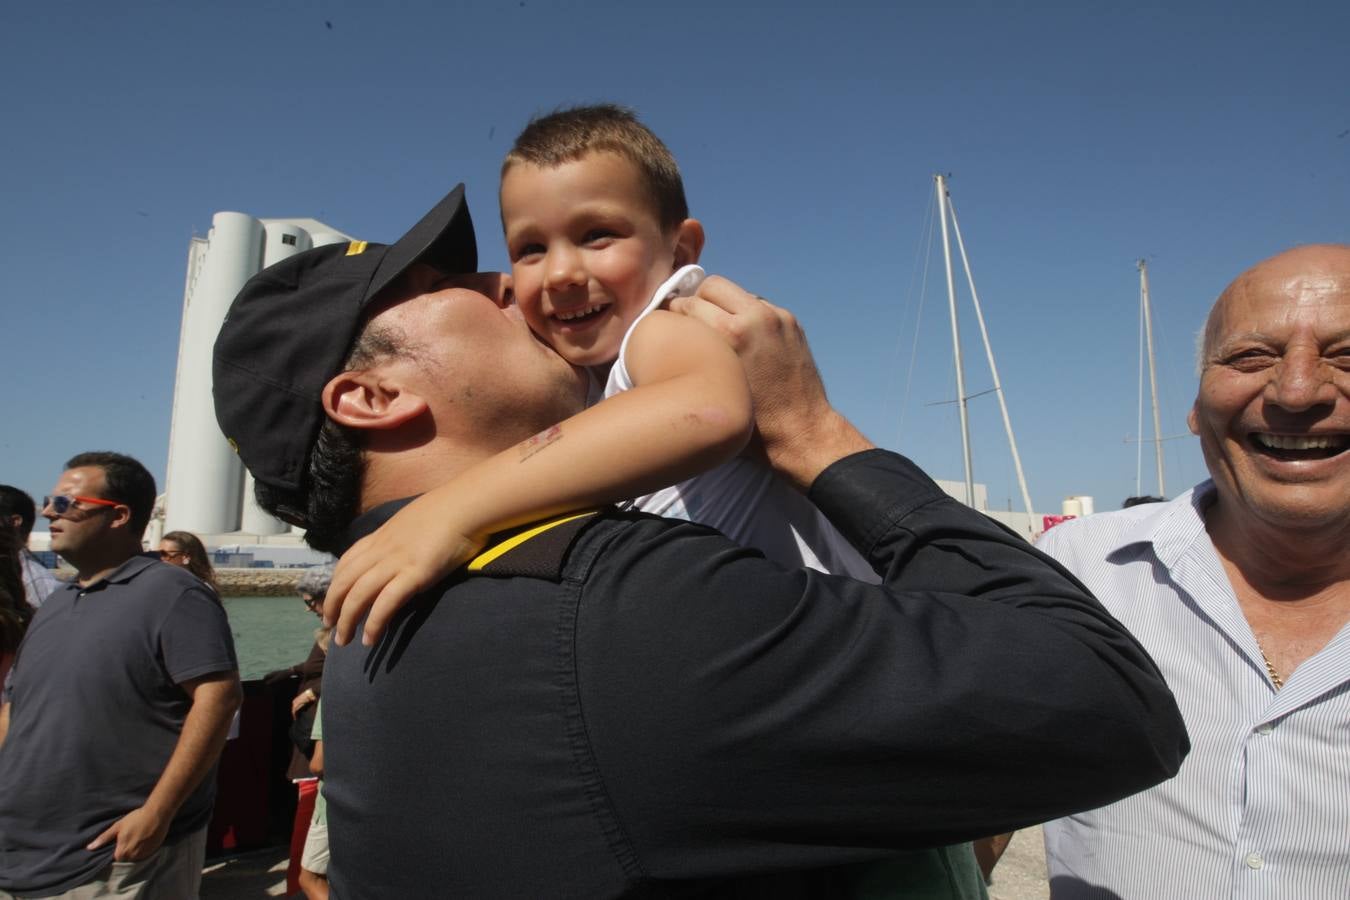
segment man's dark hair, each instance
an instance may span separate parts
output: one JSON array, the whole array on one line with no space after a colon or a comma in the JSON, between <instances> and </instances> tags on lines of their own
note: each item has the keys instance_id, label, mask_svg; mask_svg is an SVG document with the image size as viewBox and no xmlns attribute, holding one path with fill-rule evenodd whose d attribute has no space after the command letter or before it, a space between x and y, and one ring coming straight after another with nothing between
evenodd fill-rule
<instances>
[{"instance_id":1,"label":"man's dark hair","mask_svg":"<svg viewBox=\"0 0 1350 900\"><path fill-rule=\"evenodd\" d=\"M35 503L32 497L19 488L9 485L0 484L0 517L7 518L14 515L21 517L17 529L20 538L26 543L35 521L36 515Z\"/></svg>"},{"instance_id":2,"label":"man's dark hair","mask_svg":"<svg viewBox=\"0 0 1350 900\"><path fill-rule=\"evenodd\" d=\"M1132 496L1125 499L1122 508L1127 509L1139 505L1154 503L1165 502L1165 498L1159 496L1147 495L1141 495L1139 496Z\"/></svg>"},{"instance_id":3,"label":"man's dark hair","mask_svg":"<svg viewBox=\"0 0 1350 900\"><path fill-rule=\"evenodd\" d=\"M126 505L130 511L130 524L137 537L143 533L152 514L156 497L156 488L153 476L138 460L124 454L110 451L92 451L79 454L66 461L65 470L83 467L98 467L105 473L104 499L113 500Z\"/></svg>"},{"instance_id":4,"label":"man's dark hair","mask_svg":"<svg viewBox=\"0 0 1350 900\"><path fill-rule=\"evenodd\" d=\"M255 481L255 497L262 508L275 514L281 506L304 511L305 542L316 550L338 553L347 527L359 512L360 493L365 467L359 432L325 417L310 457L304 484L300 491L292 491ZM368 324L357 338L340 371L365 368L392 356L403 356L410 352L406 336L394 328L372 326ZM395 297L402 288L397 282L383 293L386 298Z\"/></svg>"}]
</instances>

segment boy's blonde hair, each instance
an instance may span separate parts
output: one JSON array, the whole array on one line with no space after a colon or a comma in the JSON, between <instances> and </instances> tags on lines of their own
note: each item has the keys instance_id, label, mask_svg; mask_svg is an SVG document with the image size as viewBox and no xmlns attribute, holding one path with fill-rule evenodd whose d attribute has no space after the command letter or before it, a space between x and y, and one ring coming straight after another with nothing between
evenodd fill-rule
<instances>
[{"instance_id":1,"label":"boy's blonde hair","mask_svg":"<svg viewBox=\"0 0 1350 900\"><path fill-rule=\"evenodd\" d=\"M526 163L545 168L553 168L579 159L589 152L613 152L637 166L642 183L652 199L662 230L677 227L689 214L680 172L673 156L664 143L638 119L634 110L613 104L594 104L560 109L547 115L534 118L518 136L502 164L502 177L517 163Z\"/></svg>"}]
</instances>

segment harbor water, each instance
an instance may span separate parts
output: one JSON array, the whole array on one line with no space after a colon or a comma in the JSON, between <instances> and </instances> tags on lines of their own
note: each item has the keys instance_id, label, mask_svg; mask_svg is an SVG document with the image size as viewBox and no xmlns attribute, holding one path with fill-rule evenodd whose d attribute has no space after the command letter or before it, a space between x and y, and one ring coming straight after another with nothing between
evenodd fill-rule
<instances>
[{"instance_id":1,"label":"harbor water","mask_svg":"<svg viewBox=\"0 0 1350 900\"><path fill-rule=\"evenodd\" d=\"M307 611L297 595L283 596L254 596L224 597L224 604L234 639L242 680L257 679L269 672L303 662L311 650L319 620L314 614Z\"/></svg>"}]
</instances>

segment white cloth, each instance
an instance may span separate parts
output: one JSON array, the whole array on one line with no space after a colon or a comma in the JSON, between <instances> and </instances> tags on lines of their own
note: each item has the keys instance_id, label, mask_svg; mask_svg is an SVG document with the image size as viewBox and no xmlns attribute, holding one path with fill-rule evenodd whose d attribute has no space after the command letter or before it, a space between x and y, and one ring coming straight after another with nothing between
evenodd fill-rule
<instances>
[{"instance_id":1,"label":"white cloth","mask_svg":"<svg viewBox=\"0 0 1350 900\"><path fill-rule=\"evenodd\" d=\"M762 550L768 557L790 567L804 566L828 573L849 575L875 584L878 580L873 570L808 500L759 462L741 456L718 467L674 485L620 505L668 517L689 520L715 527L738 543ZM656 291L651 301L626 332L617 358L610 371L603 393L605 399L635 386L625 363L629 341L639 322L673 298L694 293L706 275L696 264L680 268Z\"/></svg>"},{"instance_id":2,"label":"white cloth","mask_svg":"<svg viewBox=\"0 0 1350 900\"><path fill-rule=\"evenodd\" d=\"M1176 696L1193 746L1175 779L1107 807L1048 823L1044 829L1052 895L1057 900L1085 898L1230 898L1273 900L1350 898L1350 624L1291 674L1278 692L1267 675L1263 657L1205 529L1203 514L1216 495L1211 481L1176 499L1067 522L1047 531L1038 545L1079 577L1151 653Z\"/></svg>"},{"instance_id":3,"label":"white cloth","mask_svg":"<svg viewBox=\"0 0 1350 900\"><path fill-rule=\"evenodd\" d=\"M36 610L43 602L61 583L52 571L43 565L26 549L21 549L20 556L26 600Z\"/></svg>"}]
</instances>

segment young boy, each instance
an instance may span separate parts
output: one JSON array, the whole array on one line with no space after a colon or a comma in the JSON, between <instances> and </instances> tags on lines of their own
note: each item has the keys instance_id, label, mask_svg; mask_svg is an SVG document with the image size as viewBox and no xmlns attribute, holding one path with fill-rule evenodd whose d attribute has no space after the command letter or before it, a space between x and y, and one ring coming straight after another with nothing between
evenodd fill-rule
<instances>
[{"instance_id":1,"label":"young boy","mask_svg":"<svg viewBox=\"0 0 1350 900\"><path fill-rule=\"evenodd\" d=\"M503 164L500 199L517 306L532 330L574 365L589 367L603 391L592 391L597 405L421 497L344 555L329 593L328 613L341 606L337 635L345 640L362 613L373 605L364 634L373 640L398 605L472 558L491 533L546 516L608 502L707 524L781 562L876 581L875 573L808 501L756 460L740 455L753 427L753 412L741 363L721 338L703 324L660 308L670 297L694 293L704 275L696 264L704 242L702 224L689 216L678 168L667 147L626 108L601 105L568 109L534 121L521 133Z\"/></svg>"},{"instance_id":2,"label":"young boy","mask_svg":"<svg viewBox=\"0 0 1350 900\"><path fill-rule=\"evenodd\" d=\"M372 642L401 603L470 559L493 532L558 513L641 495L620 505L708 524L786 564L877 580L869 566L807 500L760 463L741 454L754 423L744 371L733 351L707 326L661 308L671 297L692 294L704 276L696 264L704 241L702 226L688 212L678 169L666 146L625 108L600 105L568 109L534 121L521 133L503 164L500 201L517 306L532 330L572 364L588 367L604 391L593 391L593 407L419 498L344 555L328 595L347 593L325 609L327 621L341 604L337 635L343 641L372 602L363 640ZM983 885L969 844L830 870L813 876L828 896L850 897L929 896L984 897Z\"/></svg>"}]
</instances>

